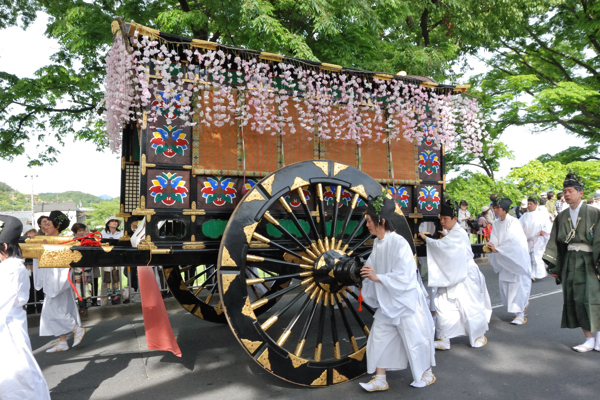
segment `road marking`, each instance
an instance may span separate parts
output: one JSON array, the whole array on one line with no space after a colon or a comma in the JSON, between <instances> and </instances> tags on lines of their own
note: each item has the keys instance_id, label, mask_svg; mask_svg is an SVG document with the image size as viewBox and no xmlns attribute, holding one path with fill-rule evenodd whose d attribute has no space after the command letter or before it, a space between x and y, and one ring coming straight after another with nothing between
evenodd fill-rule
<instances>
[{"instance_id":1,"label":"road marking","mask_svg":"<svg viewBox=\"0 0 600 400\"><path fill-rule=\"evenodd\" d=\"M532 295L529 297L530 300L547 296L559 293L562 293L562 289L558 289L550 292L546 292ZM492 309L498 308L503 306L503 304L500 304L492 306Z\"/></svg>"}]
</instances>

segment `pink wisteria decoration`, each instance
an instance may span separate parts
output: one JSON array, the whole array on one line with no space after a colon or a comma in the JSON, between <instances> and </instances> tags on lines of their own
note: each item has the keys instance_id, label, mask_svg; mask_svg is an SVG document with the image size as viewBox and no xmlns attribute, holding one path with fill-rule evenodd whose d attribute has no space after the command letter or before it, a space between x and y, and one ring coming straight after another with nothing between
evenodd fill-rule
<instances>
[{"instance_id":1,"label":"pink wisteria decoration","mask_svg":"<svg viewBox=\"0 0 600 400\"><path fill-rule=\"evenodd\" d=\"M315 133L325 140L352 140L359 144L365 141L422 140L424 136L435 139L435 146L444 145L451 150L460 143L466 152L481 155L483 138L487 135L478 104L475 100L459 94L442 93L400 80L371 79L344 72L332 72L285 60L275 62L230 55L221 50L209 50L190 47L178 52L167 43L141 36L136 31L131 42L133 51L129 54L121 35L116 35L107 59L105 114L107 134L112 151L119 150L122 127L132 120L142 125L145 121L151 129L162 114L169 124L177 118L184 127L193 125L194 110L198 111L198 122L208 127L239 124L242 134L246 128L262 134L294 134L298 126L308 133L309 141ZM295 122L290 115L291 106L297 110L299 117ZM426 119L433 123L434 129L424 129ZM149 107L147 122L143 118L143 111Z\"/></svg>"}]
</instances>

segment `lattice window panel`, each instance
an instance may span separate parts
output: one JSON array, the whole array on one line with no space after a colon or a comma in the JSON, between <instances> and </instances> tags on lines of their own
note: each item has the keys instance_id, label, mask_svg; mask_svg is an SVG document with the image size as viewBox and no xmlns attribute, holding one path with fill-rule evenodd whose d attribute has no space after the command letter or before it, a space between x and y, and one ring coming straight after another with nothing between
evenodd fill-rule
<instances>
[{"instance_id":1,"label":"lattice window panel","mask_svg":"<svg viewBox=\"0 0 600 400\"><path fill-rule=\"evenodd\" d=\"M126 213L130 213L134 210L139 207L140 192L139 183L140 175L139 166L135 165L127 164L125 171L125 194L123 202L124 204L124 210Z\"/></svg>"}]
</instances>

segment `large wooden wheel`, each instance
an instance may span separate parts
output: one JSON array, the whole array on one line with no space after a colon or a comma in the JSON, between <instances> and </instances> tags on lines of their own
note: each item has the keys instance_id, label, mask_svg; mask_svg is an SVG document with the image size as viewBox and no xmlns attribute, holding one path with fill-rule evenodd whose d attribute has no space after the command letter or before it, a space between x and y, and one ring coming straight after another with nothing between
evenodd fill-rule
<instances>
[{"instance_id":1,"label":"large wooden wheel","mask_svg":"<svg viewBox=\"0 0 600 400\"><path fill-rule=\"evenodd\" d=\"M366 372L366 343L374 310L363 304L363 312L358 311L356 284L360 281L359 270L372 248L372 238L366 229L363 215L367 202L382 193L382 186L369 176L352 167L332 161L306 161L286 167L264 178L246 194L232 215L224 233L219 252L218 269L219 288L226 318L238 340L255 361L267 371L287 381L306 386L327 386L351 380ZM392 220L399 233L408 240L414 250L410 229L398 206ZM264 285L264 294L258 298L254 287Z\"/></svg>"}]
</instances>

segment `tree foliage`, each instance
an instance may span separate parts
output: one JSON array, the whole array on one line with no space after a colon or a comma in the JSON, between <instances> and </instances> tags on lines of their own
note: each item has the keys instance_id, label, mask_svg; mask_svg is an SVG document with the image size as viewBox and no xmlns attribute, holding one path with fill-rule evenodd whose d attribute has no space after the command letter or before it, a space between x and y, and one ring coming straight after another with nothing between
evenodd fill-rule
<instances>
[{"instance_id":1,"label":"tree foliage","mask_svg":"<svg viewBox=\"0 0 600 400\"><path fill-rule=\"evenodd\" d=\"M94 231L101 231L104 227L106 223L106 219L111 216L113 216L119 212L120 208L120 198L115 198L109 201L104 201L91 205L92 211L87 213L88 219L86 220L86 224L91 232ZM122 223L120 228L122 230Z\"/></svg>"},{"instance_id":2,"label":"tree foliage","mask_svg":"<svg viewBox=\"0 0 600 400\"><path fill-rule=\"evenodd\" d=\"M531 15L543 15L556 0L425 0L382 0L375 2L351 0L106 0L93 2L58 0L1 0L0 5L0 29L17 24L25 27L34 20L36 12L44 11L51 18L45 35L58 40L61 49L52 57L51 64L39 69L33 78L24 78L0 71L0 155L7 160L21 154L27 141L37 141L41 147L38 157L29 161L34 165L55 160L60 149L43 144L45 138L52 137L60 144L69 138L94 141L100 150L106 146L97 108L101 99L105 56L112 39L110 24L116 16L171 33L232 45L358 68L393 73L404 70L410 74L431 76L437 79L452 78L451 64L463 54L476 52L478 48L494 43L498 35L509 36L518 26L526 25ZM584 91L586 98L594 98L588 91Z\"/></svg>"},{"instance_id":3,"label":"tree foliage","mask_svg":"<svg viewBox=\"0 0 600 400\"><path fill-rule=\"evenodd\" d=\"M543 163L538 160L532 160L527 164L510 172L507 178L516 184L517 188L526 195L535 195L539 196L541 192L552 190L556 192L562 191L564 179L569 169L576 171L582 179L585 185L584 198L592 197L594 192L600 188L600 161L577 161L567 164L563 164L556 161L552 161Z\"/></svg>"},{"instance_id":4,"label":"tree foliage","mask_svg":"<svg viewBox=\"0 0 600 400\"><path fill-rule=\"evenodd\" d=\"M523 197L523 193L516 184L505 179L494 179L483 173L468 171L453 179L447 184L446 195L449 199L459 202L465 199L469 204L468 208L472 216L479 215L483 206L488 206L490 202L490 194L497 194L498 198L507 197L511 199L514 203L520 202Z\"/></svg>"}]
</instances>

